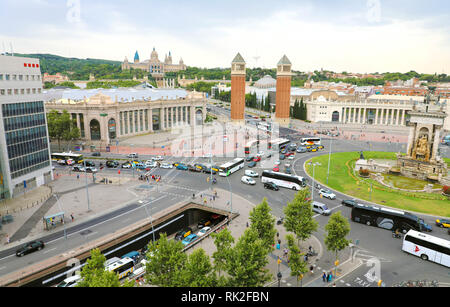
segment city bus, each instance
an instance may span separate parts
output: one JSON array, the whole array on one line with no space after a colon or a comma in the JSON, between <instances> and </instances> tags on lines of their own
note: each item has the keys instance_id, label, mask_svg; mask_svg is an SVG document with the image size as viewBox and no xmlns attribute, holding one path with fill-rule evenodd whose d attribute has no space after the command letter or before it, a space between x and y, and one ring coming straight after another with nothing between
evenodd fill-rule
<instances>
[{"instance_id":1,"label":"city bus","mask_svg":"<svg viewBox=\"0 0 450 307\"><path fill-rule=\"evenodd\" d=\"M51 154L51 158L52 160L57 162L58 161L63 160L67 163L68 160L72 160L74 162L71 164L81 164L83 161L83 155L79 154L75 154L71 152L64 152L62 153L53 153Z\"/></svg>"},{"instance_id":2,"label":"city bus","mask_svg":"<svg viewBox=\"0 0 450 307\"><path fill-rule=\"evenodd\" d=\"M412 254L421 258L424 260L428 260L445 266L450 268L450 241L412 230L409 230L406 234L403 240L402 251Z\"/></svg>"},{"instance_id":3,"label":"city bus","mask_svg":"<svg viewBox=\"0 0 450 307\"><path fill-rule=\"evenodd\" d=\"M300 190L300 189L305 187L306 185L306 179L302 177L288 174L270 171L264 170L261 177L261 182L263 183L270 182L274 183L278 186L288 188L294 190Z\"/></svg>"},{"instance_id":4,"label":"city bus","mask_svg":"<svg viewBox=\"0 0 450 307\"><path fill-rule=\"evenodd\" d=\"M249 153L253 150L252 149L255 145L259 145L259 140L254 140L250 141L246 144L245 149L245 154L251 154Z\"/></svg>"},{"instance_id":5,"label":"city bus","mask_svg":"<svg viewBox=\"0 0 450 307\"><path fill-rule=\"evenodd\" d=\"M291 142L291 141L287 139L280 138L278 139L270 140L268 144L268 149L272 149L276 151L280 151L287 147Z\"/></svg>"},{"instance_id":6,"label":"city bus","mask_svg":"<svg viewBox=\"0 0 450 307\"><path fill-rule=\"evenodd\" d=\"M369 226L373 226L394 231L397 230L402 231L405 233L410 230L423 231L424 227L422 221L416 216L410 213L391 209L359 204L355 204L352 209L351 214L351 221L357 222L365 224Z\"/></svg>"},{"instance_id":7,"label":"city bus","mask_svg":"<svg viewBox=\"0 0 450 307\"><path fill-rule=\"evenodd\" d=\"M127 257L114 262L107 266L106 269L108 271L112 271L119 275L119 279L121 279L133 273L134 269L134 263L133 259Z\"/></svg>"},{"instance_id":8,"label":"city bus","mask_svg":"<svg viewBox=\"0 0 450 307\"><path fill-rule=\"evenodd\" d=\"M306 138L302 138L300 142L300 143L302 146L315 145L321 145L321 138L313 137L308 137Z\"/></svg>"},{"instance_id":9,"label":"city bus","mask_svg":"<svg viewBox=\"0 0 450 307\"><path fill-rule=\"evenodd\" d=\"M244 159L242 158L237 158L233 160L224 164L219 167L219 176L224 176L224 177L228 176L244 167Z\"/></svg>"},{"instance_id":10,"label":"city bus","mask_svg":"<svg viewBox=\"0 0 450 307\"><path fill-rule=\"evenodd\" d=\"M257 122L256 125L258 130L261 130L267 132L272 132L272 128L270 123L263 123Z\"/></svg>"}]
</instances>

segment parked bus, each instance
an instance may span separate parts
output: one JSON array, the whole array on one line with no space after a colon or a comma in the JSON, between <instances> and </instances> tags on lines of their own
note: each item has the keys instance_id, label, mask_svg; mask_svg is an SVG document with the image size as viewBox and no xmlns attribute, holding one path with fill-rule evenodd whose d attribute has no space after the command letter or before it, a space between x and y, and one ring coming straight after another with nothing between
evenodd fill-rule
<instances>
[{"instance_id":1,"label":"parked bus","mask_svg":"<svg viewBox=\"0 0 450 307\"><path fill-rule=\"evenodd\" d=\"M306 186L306 179L302 177L288 174L270 171L264 170L261 177L261 182L263 183L270 182L274 183L278 186L288 188L294 190L299 190L304 187Z\"/></svg>"},{"instance_id":2,"label":"parked bus","mask_svg":"<svg viewBox=\"0 0 450 307\"><path fill-rule=\"evenodd\" d=\"M272 132L272 127L270 123L265 123L257 122L256 125L258 130L261 130L267 132Z\"/></svg>"},{"instance_id":3,"label":"parked bus","mask_svg":"<svg viewBox=\"0 0 450 307\"><path fill-rule=\"evenodd\" d=\"M134 267L134 263L133 259L127 257L115 262L106 267L107 272L108 271L112 271L118 274L119 278L120 279L121 279L133 273Z\"/></svg>"},{"instance_id":4,"label":"parked bus","mask_svg":"<svg viewBox=\"0 0 450 307\"><path fill-rule=\"evenodd\" d=\"M315 145L321 145L321 138L313 137L308 137L306 138L302 138L300 142L300 143L302 146Z\"/></svg>"},{"instance_id":5,"label":"parked bus","mask_svg":"<svg viewBox=\"0 0 450 307\"><path fill-rule=\"evenodd\" d=\"M406 252L422 258L423 260L427 260L441 264L447 267L450 267L450 241L412 230L409 230L405 236L403 240L402 250Z\"/></svg>"},{"instance_id":6,"label":"parked bus","mask_svg":"<svg viewBox=\"0 0 450 307\"><path fill-rule=\"evenodd\" d=\"M228 176L244 167L244 159L242 158L237 158L233 160L224 164L219 167L219 175L224 177Z\"/></svg>"},{"instance_id":7,"label":"parked bus","mask_svg":"<svg viewBox=\"0 0 450 307\"><path fill-rule=\"evenodd\" d=\"M397 230L405 232L409 231L411 229L419 231L424 230L424 227L418 217L410 213L396 210L365 205L359 204L355 204L352 209L351 214L352 221L356 222L363 223L369 226L373 225L374 226L394 231Z\"/></svg>"},{"instance_id":8,"label":"parked bus","mask_svg":"<svg viewBox=\"0 0 450 307\"><path fill-rule=\"evenodd\" d=\"M252 152L253 147L259 145L259 140L253 140L251 141L250 141L246 144L245 149L245 154L250 154L251 150Z\"/></svg>"},{"instance_id":9,"label":"parked bus","mask_svg":"<svg viewBox=\"0 0 450 307\"><path fill-rule=\"evenodd\" d=\"M52 160L57 162L58 161L63 160L67 163L68 160L72 160L74 162L71 164L79 164L83 162L83 155L79 154L75 154L71 152L64 152L62 153L53 153L51 154L51 158Z\"/></svg>"},{"instance_id":10,"label":"parked bus","mask_svg":"<svg viewBox=\"0 0 450 307\"><path fill-rule=\"evenodd\" d=\"M270 140L268 144L268 149L271 149L275 151L280 151L287 147L291 142L291 141L287 139L280 138L278 139Z\"/></svg>"}]
</instances>

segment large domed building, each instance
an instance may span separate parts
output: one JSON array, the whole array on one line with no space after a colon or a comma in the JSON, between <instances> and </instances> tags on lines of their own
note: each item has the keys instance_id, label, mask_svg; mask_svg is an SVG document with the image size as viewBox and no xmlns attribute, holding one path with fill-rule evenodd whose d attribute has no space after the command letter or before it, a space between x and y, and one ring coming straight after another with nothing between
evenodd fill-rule
<instances>
[{"instance_id":1,"label":"large domed building","mask_svg":"<svg viewBox=\"0 0 450 307\"><path fill-rule=\"evenodd\" d=\"M126 56L122 66L122 70L128 70L132 68L135 69L139 69L150 72L152 76L156 78L163 77L166 72L176 72L186 70L186 66L181 57L178 64L173 64L172 56L170 50L168 55L166 54L164 61L160 61L157 52L154 47L151 53L150 58L144 61L140 62L138 51L136 51L134 58L134 62L130 63Z\"/></svg>"}]
</instances>

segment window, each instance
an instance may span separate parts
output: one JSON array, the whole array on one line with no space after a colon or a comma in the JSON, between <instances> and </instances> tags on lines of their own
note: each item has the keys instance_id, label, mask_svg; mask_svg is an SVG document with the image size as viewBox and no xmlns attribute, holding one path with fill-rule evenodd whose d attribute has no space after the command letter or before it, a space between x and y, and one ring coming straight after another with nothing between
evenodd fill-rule
<instances>
[{"instance_id":1,"label":"window","mask_svg":"<svg viewBox=\"0 0 450 307\"><path fill-rule=\"evenodd\" d=\"M10 80L10 76L11 75L7 74L5 76L6 81L9 81Z\"/></svg>"},{"instance_id":2,"label":"window","mask_svg":"<svg viewBox=\"0 0 450 307\"><path fill-rule=\"evenodd\" d=\"M0 81L3 81L3 77L4 78L2 73L1 75L0 73Z\"/></svg>"}]
</instances>

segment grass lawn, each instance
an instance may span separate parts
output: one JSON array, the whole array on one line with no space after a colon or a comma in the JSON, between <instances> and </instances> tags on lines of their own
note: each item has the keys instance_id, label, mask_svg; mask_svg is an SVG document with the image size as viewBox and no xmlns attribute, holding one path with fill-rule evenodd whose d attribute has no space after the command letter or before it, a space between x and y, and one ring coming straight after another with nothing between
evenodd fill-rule
<instances>
[{"instance_id":1,"label":"grass lawn","mask_svg":"<svg viewBox=\"0 0 450 307\"><path fill-rule=\"evenodd\" d=\"M450 217L450 201L442 195L422 193L410 193L391 190L375 181L370 179L365 179L353 175L353 169L356 161L360 156L360 152L351 152L347 153L336 153L331 156L330 174L327 182L328 155L313 158L312 162L318 162L322 165L315 166L315 180L336 190L355 197L383 205L409 211L415 211L433 215ZM396 154L389 152L364 152L365 159L396 159ZM311 177L313 173L312 167L306 163L305 168ZM370 192L371 182L373 187L372 192ZM449 163L450 159L445 159Z\"/></svg>"}]
</instances>

